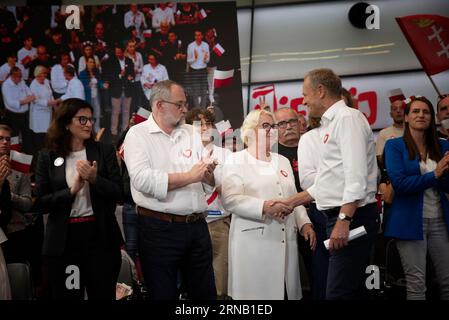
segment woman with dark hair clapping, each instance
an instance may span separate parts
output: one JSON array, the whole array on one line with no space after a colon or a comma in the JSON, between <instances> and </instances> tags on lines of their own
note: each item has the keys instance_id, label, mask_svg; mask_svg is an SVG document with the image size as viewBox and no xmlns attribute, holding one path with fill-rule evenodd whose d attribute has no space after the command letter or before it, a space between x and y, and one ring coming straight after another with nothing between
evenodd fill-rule
<instances>
[{"instance_id":1,"label":"woman with dark hair clapping","mask_svg":"<svg viewBox=\"0 0 449 320\"><path fill-rule=\"evenodd\" d=\"M117 201L121 198L122 184L114 147L93 141L92 129L96 119L92 117L93 109L89 104L79 98L66 99L57 110L48 131L47 139L48 149L41 151L37 162L36 177L37 208L40 212L49 214L44 242L43 253L47 261L50 299L68 299L83 300L85 287L89 299L115 299L115 289L121 261L120 248L123 241L114 213Z\"/></svg>"},{"instance_id":2,"label":"woman with dark hair clapping","mask_svg":"<svg viewBox=\"0 0 449 320\"><path fill-rule=\"evenodd\" d=\"M400 256L406 279L407 299L412 300L424 300L426 296L426 258L429 254L435 269L436 277L439 284L442 299L449 300L449 202L445 194L449 192L449 178L447 174L449 167L449 142L438 138L435 123L435 113L431 102L423 97L416 97L407 104L405 111L404 137L388 140L385 146L386 169L395 193L390 213L386 218L385 235L397 239L396 243Z\"/></svg>"}]
</instances>

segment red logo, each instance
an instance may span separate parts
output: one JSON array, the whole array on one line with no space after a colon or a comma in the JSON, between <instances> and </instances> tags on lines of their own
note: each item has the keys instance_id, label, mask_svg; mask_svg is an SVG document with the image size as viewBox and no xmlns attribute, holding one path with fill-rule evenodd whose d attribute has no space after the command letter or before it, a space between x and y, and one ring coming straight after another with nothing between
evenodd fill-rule
<instances>
[{"instance_id":1,"label":"red logo","mask_svg":"<svg viewBox=\"0 0 449 320\"><path fill-rule=\"evenodd\" d=\"M183 156L187 158L190 158L192 154L192 150L190 149L188 149L183 152Z\"/></svg>"},{"instance_id":2,"label":"red logo","mask_svg":"<svg viewBox=\"0 0 449 320\"><path fill-rule=\"evenodd\" d=\"M326 134L324 137L324 142L323 140L324 144L326 144L329 138L329 134Z\"/></svg>"},{"instance_id":3,"label":"red logo","mask_svg":"<svg viewBox=\"0 0 449 320\"><path fill-rule=\"evenodd\" d=\"M288 173L286 171L282 170L280 170L280 173L285 177L289 176L288 175Z\"/></svg>"}]
</instances>

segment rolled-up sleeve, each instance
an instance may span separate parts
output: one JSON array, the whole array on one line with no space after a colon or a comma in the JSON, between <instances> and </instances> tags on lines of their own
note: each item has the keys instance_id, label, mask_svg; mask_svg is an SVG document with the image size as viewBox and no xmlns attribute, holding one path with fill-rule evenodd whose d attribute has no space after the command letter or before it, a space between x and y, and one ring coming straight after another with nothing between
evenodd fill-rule
<instances>
[{"instance_id":1,"label":"rolled-up sleeve","mask_svg":"<svg viewBox=\"0 0 449 320\"><path fill-rule=\"evenodd\" d=\"M363 124L366 119L357 118L363 116L363 114L358 115L346 116L342 118L338 128L339 133L338 136L343 164L344 178L343 204L350 203L363 199L367 196L368 174L368 160L367 153L363 151L367 150L368 133Z\"/></svg>"},{"instance_id":2,"label":"rolled-up sleeve","mask_svg":"<svg viewBox=\"0 0 449 320\"><path fill-rule=\"evenodd\" d=\"M142 139L136 135L136 131L131 128L126 137L124 143L124 158L130 176L131 188L150 197L153 197L161 201L167 197L168 189L168 173L151 167L151 159L148 153L148 146L146 146L142 143Z\"/></svg>"}]
</instances>

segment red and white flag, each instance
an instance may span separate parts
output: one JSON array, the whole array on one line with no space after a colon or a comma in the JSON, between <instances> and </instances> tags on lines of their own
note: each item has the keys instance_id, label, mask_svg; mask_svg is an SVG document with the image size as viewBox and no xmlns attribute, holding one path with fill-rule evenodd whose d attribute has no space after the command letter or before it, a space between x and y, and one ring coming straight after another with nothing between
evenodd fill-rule
<instances>
[{"instance_id":1,"label":"red and white flag","mask_svg":"<svg viewBox=\"0 0 449 320\"><path fill-rule=\"evenodd\" d=\"M224 120L221 121L216 123L215 126L217 130L222 137L233 133L233 130L229 120L224 121Z\"/></svg>"},{"instance_id":2,"label":"red and white flag","mask_svg":"<svg viewBox=\"0 0 449 320\"><path fill-rule=\"evenodd\" d=\"M213 48L213 50L217 55L218 56L222 56L225 51L225 50L218 42Z\"/></svg>"},{"instance_id":3,"label":"red and white flag","mask_svg":"<svg viewBox=\"0 0 449 320\"><path fill-rule=\"evenodd\" d=\"M17 151L21 151L21 146L19 141L19 137L17 136L11 138L10 149L13 150Z\"/></svg>"},{"instance_id":4,"label":"red and white flag","mask_svg":"<svg viewBox=\"0 0 449 320\"><path fill-rule=\"evenodd\" d=\"M215 69L213 78L214 80L214 88L221 88L227 86L229 86L232 82L234 74L234 69L230 69L232 70L224 71L216 70Z\"/></svg>"},{"instance_id":5,"label":"red and white flag","mask_svg":"<svg viewBox=\"0 0 449 320\"><path fill-rule=\"evenodd\" d=\"M134 118L135 125L136 124L138 124L147 120L150 115L151 112L148 110L141 107L140 107L137 113Z\"/></svg>"},{"instance_id":6,"label":"red and white flag","mask_svg":"<svg viewBox=\"0 0 449 320\"><path fill-rule=\"evenodd\" d=\"M398 88L390 91L389 101L392 103L398 100L403 101L406 99L402 91L402 89Z\"/></svg>"},{"instance_id":7,"label":"red and white flag","mask_svg":"<svg viewBox=\"0 0 449 320\"><path fill-rule=\"evenodd\" d=\"M436 15L422 15L416 15L401 17L397 17L396 20L400 27L403 33L421 64L428 75L433 75L449 69L449 18L444 16Z\"/></svg>"},{"instance_id":8,"label":"red and white flag","mask_svg":"<svg viewBox=\"0 0 449 320\"><path fill-rule=\"evenodd\" d=\"M277 100L275 92L275 85L273 84L268 84L270 85L266 85L253 88L252 91L251 95L252 99L259 101L264 101L269 106L272 111L276 111L277 109ZM260 109L261 107L259 103L255 103L254 109Z\"/></svg>"},{"instance_id":9,"label":"red and white flag","mask_svg":"<svg viewBox=\"0 0 449 320\"><path fill-rule=\"evenodd\" d=\"M148 30L144 30L143 33L143 37L146 38L151 38L152 36L152 30L150 29L146 29Z\"/></svg>"},{"instance_id":10,"label":"red and white flag","mask_svg":"<svg viewBox=\"0 0 449 320\"><path fill-rule=\"evenodd\" d=\"M202 20L206 19L207 15L206 11L203 9L201 9L200 12L200 17Z\"/></svg>"},{"instance_id":11,"label":"red and white flag","mask_svg":"<svg viewBox=\"0 0 449 320\"><path fill-rule=\"evenodd\" d=\"M29 173L30 172L31 164L33 157L32 155L29 155L12 150L10 153L11 157L11 169L21 172L25 173Z\"/></svg>"}]
</instances>

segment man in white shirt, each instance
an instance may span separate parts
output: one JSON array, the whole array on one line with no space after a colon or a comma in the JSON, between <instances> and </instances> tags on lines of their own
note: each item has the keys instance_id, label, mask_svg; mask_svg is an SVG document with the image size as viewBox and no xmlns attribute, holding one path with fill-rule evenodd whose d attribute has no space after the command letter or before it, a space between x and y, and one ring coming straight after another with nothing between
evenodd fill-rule
<instances>
[{"instance_id":1,"label":"man in white shirt","mask_svg":"<svg viewBox=\"0 0 449 320\"><path fill-rule=\"evenodd\" d=\"M72 65L67 65L64 70L64 75L66 79L68 82L66 93L59 98L63 101L70 98L78 98L84 100L85 100L85 94L83 85L81 81L76 77L75 73L75 69Z\"/></svg>"},{"instance_id":2,"label":"man in white shirt","mask_svg":"<svg viewBox=\"0 0 449 320\"><path fill-rule=\"evenodd\" d=\"M22 66L16 62L16 60L15 55L11 53L11 54L8 55L7 60L0 68L0 85L6 80L10 73L12 67L17 67L22 71L22 75L24 70Z\"/></svg>"},{"instance_id":3,"label":"man in white shirt","mask_svg":"<svg viewBox=\"0 0 449 320\"><path fill-rule=\"evenodd\" d=\"M133 27L137 30L139 38L142 39L142 34L143 30L147 29L147 25L146 23L144 14L142 12L138 11L138 8L136 4L131 4L130 6L130 10L125 14L124 19L124 25L125 29L128 29L129 27Z\"/></svg>"},{"instance_id":4,"label":"man in white shirt","mask_svg":"<svg viewBox=\"0 0 449 320\"><path fill-rule=\"evenodd\" d=\"M22 138L23 148L25 152L30 152L31 142L31 137L29 127L29 104L37 99L31 92L31 91L22 78L22 72L20 68L16 66L11 68L9 77L2 83L2 95L6 111L6 117L13 132L13 136L21 135Z\"/></svg>"},{"instance_id":5,"label":"man in white shirt","mask_svg":"<svg viewBox=\"0 0 449 320\"><path fill-rule=\"evenodd\" d=\"M404 104L405 97L400 89L396 89L391 91L389 99L391 104L390 107L390 116L393 120L393 124L390 126L380 131L376 143L376 154L379 160L383 153L386 140L392 138L402 137L404 130L404 116L405 102Z\"/></svg>"},{"instance_id":6,"label":"man in white shirt","mask_svg":"<svg viewBox=\"0 0 449 320\"><path fill-rule=\"evenodd\" d=\"M153 11L152 21L152 25L153 29L155 29L156 32L160 32L161 28L161 24L165 23L171 25L172 28L175 24L175 21L174 16L173 9L168 6L167 3L160 3L157 8Z\"/></svg>"},{"instance_id":7,"label":"man in white shirt","mask_svg":"<svg viewBox=\"0 0 449 320\"><path fill-rule=\"evenodd\" d=\"M55 65L51 69L51 86L54 92L55 99L59 98L65 94L67 90L68 82L64 75L64 71L65 67L69 65L70 61L70 57L68 53L62 53L60 57L60 63Z\"/></svg>"},{"instance_id":8,"label":"man in white shirt","mask_svg":"<svg viewBox=\"0 0 449 320\"><path fill-rule=\"evenodd\" d=\"M31 64L32 61L37 58L37 50L36 48L32 46L33 42L33 40L31 36L26 36L24 40L24 46L19 50L17 54L18 60L20 64L24 69L23 76L24 80L27 81L29 77L29 68Z\"/></svg>"},{"instance_id":9,"label":"man in white shirt","mask_svg":"<svg viewBox=\"0 0 449 320\"><path fill-rule=\"evenodd\" d=\"M209 63L210 57L209 45L205 42L203 42L203 34L199 29L194 32L195 41L188 45L187 54L187 61L190 69L187 75L186 86L192 99L192 107L201 107L205 108L207 104L208 93L207 70L207 64Z\"/></svg>"},{"instance_id":10,"label":"man in white shirt","mask_svg":"<svg viewBox=\"0 0 449 320\"><path fill-rule=\"evenodd\" d=\"M150 101L152 112L148 120L131 127L124 141L124 158L130 177L131 191L139 216L139 251L144 277L151 299L174 300L178 298L177 287L177 272L184 271L188 297L192 299L216 299L216 293L212 263L212 253L210 236L205 218L207 206L205 190L212 190L215 163L201 157L204 151L200 137L191 125L182 124L187 110L186 96L182 87L169 79L157 83L153 86Z\"/></svg>"},{"instance_id":11,"label":"man in white shirt","mask_svg":"<svg viewBox=\"0 0 449 320\"><path fill-rule=\"evenodd\" d=\"M437 103L437 111L436 115L439 125L440 123L440 129L439 127L438 134L439 138L445 139L448 140L449 138L449 95L447 94L446 94L439 97Z\"/></svg>"},{"instance_id":12,"label":"man in white shirt","mask_svg":"<svg viewBox=\"0 0 449 320\"><path fill-rule=\"evenodd\" d=\"M379 214L376 203L375 196L377 189L377 165L373 133L364 114L357 110L346 106L340 95L341 89L341 80L331 69L318 69L310 72L306 75L303 86L304 104L309 107L309 117L321 117L321 125L319 129L320 149L321 156L314 184L305 191L297 194L289 199L288 204L294 207L311 201L315 198L317 208L327 216L327 229L330 240L329 247L330 251L329 268L327 283L326 298L331 300L338 299L352 299L361 298L365 285L365 271L369 261L370 252L379 228ZM349 230L364 225L367 234L357 239L348 242Z\"/></svg>"}]
</instances>

